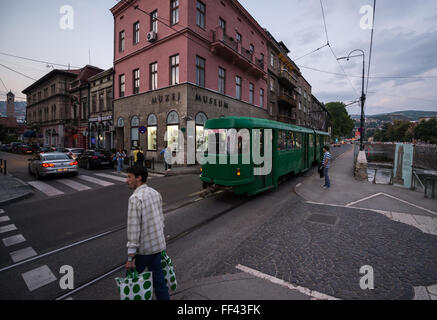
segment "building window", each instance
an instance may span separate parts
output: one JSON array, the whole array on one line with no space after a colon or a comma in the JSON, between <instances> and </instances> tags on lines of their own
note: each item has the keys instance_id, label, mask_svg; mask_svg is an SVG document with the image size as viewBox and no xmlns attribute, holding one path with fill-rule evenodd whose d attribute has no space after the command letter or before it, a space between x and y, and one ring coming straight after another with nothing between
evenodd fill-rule
<instances>
[{"instance_id":1,"label":"building window","mask_svg":"<svg viewBox=\"0 0 437 320\"><path fill-rule=\"evenodd\" d=\"M204 151L202 147L204 146L207 139L204 128L205 124L208 119L205 113L201 112L200 112L196 115L195 119L196 129L196 139L195 137L196 145L196 152L200 152Z\"/></svg>"},{"instance_id":2,"label":"building window","mask_svg":"<svg viewBox=\"0 0 437 320\"><path fill-rule=\"evenodd\" d=\"M152 31L156 33L158 32L158 12L159 11L155 10L150 15L151 20L150 31Z\"/></svg>"},{"instance_id":3,"label":"building window","mask_svg":"<svg viewBox=\"0 0 437 320\"><path fill-rule=\"evenodd\" d=\"M95 113L96 112L97 98L96 94L93 94L92 97L91 101L92 113Z\"/></svg>"},{"instance_id":4,"label":"building window","mask_svg":"<svg viewBox=\"0 0 437 320\"><path fill-rule=\"evenodd\" d=\"M104 109L104 92L102 91L100 92L99 93L99 111L105 110Z\"/></svg>"},{"instance_id":5,"label":"building window","mask_svg":"<svg viewBox=\"0 0 437 320\"><path fill-rule=\"evenodd\" d=\"M249 86L249 102L250 104L254 104L254 84L250 83Z\"/></svg>"},{"instance_id":6,"label":"building window","mask_svg":"<svg viewBox=\"0 0 437 320\"><path fill-rule=\"evenodd\" d=\"M158 64L159 63L155 62L151 64L150 65L150 90L156 90L158 87Z\"/></svg>"},{"instance_id":7,"label":"building window","mask_svg":"<svg viewBox=\"0 0 437 320\"><path fill-rule=\"evenodd\" d=\"M171 0L170 2L171 12L170 17L171 15L171 24L173 25L178 23L179 21L179 0Z\"/></svg>"},{"instance_id":8,"label":"building window","mask_svg":"<svg viewBox=\"0 0 437 320\"><path fill-rule=\"evenodd\" d=\"M223 29L224 34L226 34L226 21L224 19L220 18L219 19L219 27Z\"/></svg>"},{"instance_id":9,"label":"building window","mask_svg":"<svg viewBox=\"0 0 437 320\"><path fill-rule=\"evenodd\" d=\"M84 98L82 100L82 119L86 119L87 117L87 100L88 99Z\"/></svg>"},{"instance_id":10,"label":"building window","mask_svg":"<svg viewBox=\"0 0 437 320\"><path fill-rule=\"evenodd\" d=\"M205 87L205 59L202 58L198 56L196 56L196 84L201 87Z\"/></svg>"},{"instance_id":11,"label":"building window","mask_svg":"<svg viewBox=\"0 0 437 320\"><path fill-rule=\"evenodd\" d=\"M275 80L272 76L270 79L270 91L275 92L275 87L274 89L275 85Z\"/></svg>"},{"instance_id":12,"label":"building window","mask_svg":"<svg viewBox=\"0 0 437 320\"><path fill-rule=\"evenodd\" d=\"M275 65L275 57L273 53L274 52L271 52L270 59L270 63L271 67L274 67Z\"/></svg>"},{"instance_id":13,"label":"building window","mask_svg":"<svg viewBox=\"0 0 437 320\"><path fill-rule=\"evenodd\" d=\"M54 95L56 92L56 84L53 84L51 87L51 95Z\"/></svg>"},{"instance_id":14,"label":"building window","mask_svg":"<svg viewBox=\"0 0 437 320\"><path fill-rule=\"evenodd\" d=\"M226 76L226 70L220 67L219 66L218 77L218 92L221 94L225 94Z\"/></svg>"},{"instance_id":15,"label":"building window","mask_svg":"<svg viewBox=\"0 0 437 320\"><path fill-rule=\"evenodd\" d=\"M119 95L120 97L124 97L125 93L125 76L124 74L119 76Z\"/></svg>"},{"instance_id":16,"label":"building window","mask_svg":"<svg viewBox=\"0 0 437 320\"><path fill-rule=\"evenodd\" d=\"M201 1L197 1L196 10L197 10L196 17L196 22L198 26L204 29L205 29L205 20L206 6Z\"/></svg>"},{"instance_id":17,"label":"building window","mask_svg":"<svg viewBox=\"0 0 437 320\"><path fill-rule=\"evenodd\" d=\"M147 132L147 145L148 151L157 151L157 118L155 114L150 114L147 121L147 127L148 125Z\"/></svg>"},{"instance_id":18,"label":"building window","mask_svg":"<svg viewBox=\"0 0 437 320\"><path fill-rule=\"evenodd\" d=\"M136 116L134 116L131 120L131 148L133 149L140 145L138 143L139 141L139 126L140 122L138 117Z\"/></svg>"},{"instance_id":19,"label":"building window","mask_svg":"<svg viewBox=\"0 0 437 320\"><path fill-rule=\"evenodd\" d=\"M133 94L138 94L140 90L140 71L141 70L137 69L133 71Z\"/></svg>"},{"instance_id":20,"label":"building window","mask_svg":"<svg viewBox=\"0 0 437 320\"><path fill-rule=\"evenodd\" d=\"M241 43L242 42L242 38L241 34L237 32L236 34L236 38L237 42Z\"/></svg>"},{"instance_id":21,"label":"building window","mask_svg":"<svg viewBox=\"0 0 437 320\"><path fill-rule=\"evenodd\" d=\"M122 52L125 50L125 32L124 30L119 33L119 51Z\"/></svg>"},{"instance_id":22,"label":"building window","mask_svg":"<svg viewBox=\"0 0 437 320\"><path fill-rule=\"evenodd\" d=\"M253 44L250 44L250 49L249 50L251 54L253 54L255 50L255 48Z\"/></svg>"},{"instance_id":23,"label":"building window","mask_svg":"<svg viewBox=\"0 0 437 320\"><path fill-rule=\"evenodd\" d=\"M179 116L177 112L176 111L172 111L168 114L167 121L167 144L170 148L172 151L176 151L178 148L178 144L179 122Z\"/></svg>"},{"instance_id":24,"label":"building window","mask_svg":"<svg viewBox=\"0 0 437 320\"><path fill-rule=\"evenodd\" d=\"M139 35L140 27L139 22L135 22L137 23L134 23L133 28L133 44L135 45L139 43L139 39L140 39Z\"/></svg>"},{"instance_id":25,"label":"building window","mask_svg":"<svg viewBox=\"0 0 437 320\"><path fill-rule=\"evenodd\" d=\"M113 95L112 88L108 88L106 91L106 110L111 110L112 108Z\"/></svg>"},{"instance_id":26,"label":"building window","mask_svg":"<svg viewBox=\"0 0 437 320\"><path fill-rule=\"evenodd\" d=\"M263 108L264 106L264 89L260 89L260 107Z\"/></svg>"},{"instance_id":27,"label":"building window","mask_svg":"<svg viewBox=\"0 0 437 320\"><path fill-rule=\"evenodd\" d=\"M170 85L175 85L179 83L179 55L175 55L175 56L170 57Z\"/></svg>"},{"instance_id":28,"label":"building window","mask_svg":"<svg viewBox=\"0 0 437 320\"><path fill-rule=\"evenodd\" d=\"M236 99L242 100L241 99L242 95L241 94L242 82L241 77L237 76L236 77Z\"/></svg>"}]
</instances>

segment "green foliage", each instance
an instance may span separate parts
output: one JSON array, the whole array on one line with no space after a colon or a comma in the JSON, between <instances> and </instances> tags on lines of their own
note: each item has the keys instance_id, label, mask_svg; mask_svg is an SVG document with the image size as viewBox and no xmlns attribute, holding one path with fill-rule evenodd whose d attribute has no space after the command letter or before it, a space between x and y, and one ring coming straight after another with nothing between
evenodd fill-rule
<instances>
[{"instance_id":1,"label":"green foliage","mask_svg":"<svg viewBox=\"0 0 437 320\"><path fill-rule=\"evenodd\" d=\"M435 119L431 119L427 121L421 121L414 129L414 138L425 142L429 142L434 144L437 143L437 120Z\"/></svg>"},{"instance_id":2,"label":"green foliage","mask_svg":"<svg viewBox=\"0 0 437 320\"><path fill-rule=\"evenodd\" d=\"M413 139L425 142L433 143L437 143L437 123L436 119L432 119L427 121L422 121L416 125L408 121L397 120L392 123L385 123L383 129L375 131L373 135L375 141L390 142L413 142Z\"/></svg>"},{"instance_id":3,"label":"green foliage","mask_svg":"<svg viewBox=\"0 0 437 320\"><path fill-rule=\"evenodd\" d=\"M347 111L344 103L340 102L331 102L326 104L326 107L331 117L331 121L332 123L333 129L332 133L333 137L352 137L352 131L354 127L354 120L352 120Z\"/></svg>"}]
</instances>

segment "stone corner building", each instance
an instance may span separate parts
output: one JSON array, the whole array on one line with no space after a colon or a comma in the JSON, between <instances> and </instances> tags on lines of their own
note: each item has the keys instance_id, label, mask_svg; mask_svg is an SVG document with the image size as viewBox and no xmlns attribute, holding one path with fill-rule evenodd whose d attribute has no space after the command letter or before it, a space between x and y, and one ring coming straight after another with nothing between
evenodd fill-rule
<instances>
[{"instance_id":1,"label":"stone corner building","mask_svg":"<svg viewBox=\"0 0 437 320\"><path fill-rule=\"evenodd\" d=\"M139 146L144 150L148 159L162 160L160 153L167 143L174 149L179 130L183 132L186 146L187 140L187 121L193 120L196 124L195 139L197 146L204 140L203 126L208 119L231 115L270 118L267 108L267 71L265 63L267 36L265 32L243 7L235 0L211 1L167 1L153 2L141 0L134 3L143 10L151 13L149 17L129 3L121 1L111 9L115 23L114 86L114 108L115 142L116 147L131 150Z\"/></svg>"}]
</instances>

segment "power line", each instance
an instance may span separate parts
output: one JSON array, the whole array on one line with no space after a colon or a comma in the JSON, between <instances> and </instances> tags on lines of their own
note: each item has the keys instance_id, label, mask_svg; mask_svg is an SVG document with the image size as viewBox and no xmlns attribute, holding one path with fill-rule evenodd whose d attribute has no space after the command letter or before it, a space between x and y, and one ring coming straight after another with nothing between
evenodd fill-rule
<instances>
[{"instance_id":1,"label":"power line","mask_svg":"<svg viewBox=\"0 0 437 320\"><path fill-rule=\"evenodd\" d=\"M369 54L368 73L366 88L366 93L367 95L369 82L370 70L372 54L373 41L374 31L375 20L376 10L376 0L374 0L373 15L372 25L371 38Z\"/></svg>"},{"instance_id":2,"label":"power line","mask_svg":"<svg viewBox=\"0 0 437 320\"><path fill-rule=\"evenodd\" d=\"M402 96L398 95L394 95L386 93L382 93L374 92L370 91L372 92L367 92L370 94L383 95L395 97L406 99L417 100L427 102L433 103L437 103L437 100L431 100L419 98L411 97Z\"/></svg>"},{"instance_id":3,"label":"power line","mask_svg":"<svg viewBox=\"0 0 437 320\"><path fill-rule=\"evenodd\" d=\"M79 68L77 69L81 68L79 67L68 65L60 64L52 62L45 61L28 58L19 56L6 53L2 52L0 52L1 56L2 55L8 56L25 60L42 63L59 66L66 67L75 68Z\"/></svg>"},{"instance_id":4,"label":"power line","mask_svg":"<svg viewBox=\"0 0 437 320\"><path fill-rule=\"evenodd\" d=\"M328 46L329 44L329 39L327 29L325 16L324 9L322 2L322 0L320 0L320 4L321 6L323 19L325 31L327 42Z\"/></svg>"},{"instance_id":5,"label":"power line","mask_svg":"<svg viewBox=\"0 0 437 320\"><path fill-rule=\"evenodd\" d=\"M2 64L0 64L0 66L2 66L7 69L25 77L30 79L34 81L38 81L37 80L22 73L6 66Z\"/></svg>"},{"instance_id":6,"label":"power line","mask_svg":"<svg viewBox=\"0 0 437 320\"><path fill-rule=\"evenodd\" d=\"M3 81L0 76L0 81L1 81L7 93L8 90Z\"/></svg>"},{"instance_id":7,"label":"power line","mask_svg":"<svg viewBox=\"0 0 437 320\"><path fill-rule=\"evenodd\" d=\"M325 47L329 45L328 43L326 44L325 45L314 50L296 59L293 60L296 61L305 57Z\"/></svg>"}]
</instances>

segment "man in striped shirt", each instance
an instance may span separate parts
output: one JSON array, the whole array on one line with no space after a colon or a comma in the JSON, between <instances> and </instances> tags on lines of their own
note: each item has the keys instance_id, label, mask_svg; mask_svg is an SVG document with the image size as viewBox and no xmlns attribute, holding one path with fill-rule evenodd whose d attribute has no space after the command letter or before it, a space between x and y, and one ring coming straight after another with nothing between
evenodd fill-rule
<instances>
[{"instance_id":1,"label":"man in striped shirt","mask_svg":"<svg viewBox=\"0 0 437 320\"><path fill-rule=\"evenodd\" d=\"M330 180L328 172L330 167L331 161L331 155L329 151L329 146L324 146L323 150L324 154L323 161L324 174L325 178L325 183L323 187L323 188L327 189L330 188Z\"/></svg>"},{"instance_id":2,"label":"man in striped shirt","mask_svg":"<svg viewBox=\"0 0 437 320\"><path fill-rule=\"evenodd\" d=\"M164 217L162 207L162 197L157 191L147 186L146 182L148 175L147 169L142 166L134 166L127 169L128 175L126 181L130 189L135 191L129 199L127 229L127 236L128 260L126 264L126 269L131 269L135 268L140 275L146 268L153 273L153 284L156 296L158 300L169 300L169 295L165 280L161 263L161 252L166 249L166 243L164 233Z\"/></svg>"}]
</instances>

